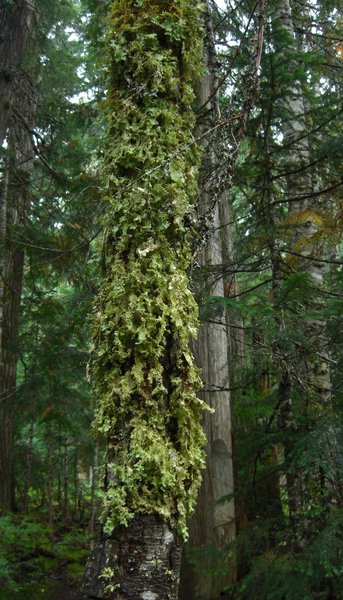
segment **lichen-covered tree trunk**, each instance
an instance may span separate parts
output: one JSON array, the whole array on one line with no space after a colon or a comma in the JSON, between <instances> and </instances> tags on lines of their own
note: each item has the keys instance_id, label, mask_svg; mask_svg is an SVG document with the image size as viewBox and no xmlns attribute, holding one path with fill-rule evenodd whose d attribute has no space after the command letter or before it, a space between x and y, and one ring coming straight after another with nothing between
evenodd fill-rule
<instances>
[{"instance_id":1,"label":"lichen-covered tree trunk","mask_svg":"<svg viewBox=\"0 0 343 600\"><path fill-rule=\"evenodd\" d=\"M110 87L108 97L109 130L106 151L106 169L108 181L107 205L104 221L106 232L103 254L104 280L98 298L93 322L94 340L92 370L97 406L94 427L107 438L107 459L103 509L103 539L89 564L84 587L84 595L112 599L170 600L176 598L182 538L187 536L186 521L195 504L203 463L204 436L201 425L203 402L196 396L201 383L188 342L197 332L197 306L188 288L187 270L191 262L199 155L193 136L195 123L193 83L200 76L202 65L202 32L201 4L187 0L167 0L162 3L155 0L114 0L111 4L107 34Z\"/></svg>"},{"instance_id":2,"label":"lichen-covered tree trunk","mask_svg":"<svg viewBox=\"0 0 343 600\"><path fill-rule=\"evenodd\" d=\"M228 327L226 311L217 305L205 304L210 296L224 297L224 278L222 273L224 258L224 246L222 237L226 212L220 203L226 203L227 197L217 199L214 190L219 187L217 179L220 175L220 163L212 145L202 136L204 149L203 160L203 171L211 173L209 180L202 183L205 190L199 199L200 213L208 222L207 240L198 257L194 284L197 289L203 319L194 348L197 364L201 367L204 385L200 395L213 411L204 415L204 428L207 436L206 455L206 466L195 513L190 522L190 538L185 550L182 563L180 597L184 600L211 600L220 595L225 585L232 581L234 562L228 552L218 555L235 538L235 519L233 498L219 504L220 500L233 494L233 477L228 352ZM219 116L215 88L215 75L211 61L214 57L210 15L207 11L207 37L205 47L205 55L207 71L198 87L197 100L203 111L198 118L197 135L201 135L216 122Z\"/></svg>"}]
</instances>

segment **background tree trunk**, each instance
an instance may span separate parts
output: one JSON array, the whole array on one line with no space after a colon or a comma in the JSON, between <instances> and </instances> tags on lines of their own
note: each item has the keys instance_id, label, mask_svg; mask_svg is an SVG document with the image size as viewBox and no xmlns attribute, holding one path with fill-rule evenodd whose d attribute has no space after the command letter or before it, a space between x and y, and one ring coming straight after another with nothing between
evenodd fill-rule
<instances>
[{"instance_id":1,"label":"background tree trunk","mask_svg":"<svg viewBox=\"0 0 343 600\"><path fill-rule=\"evenodd\" d=\"M34 425L34 419L32 415L28 435L28 440L26 461L24 482L23 497L23 512L26 514L29 510L29 495L31 483L32 462L33 456L33 447Z\"/></svg>"},{"instance_id":2,"label":"background tree trunk","mask_svg":"<svg viewBox=\"0 0 343 600\"><path fill-rule=\"evenodd\" d=\"M18 82L18 74L24 55L26 47L33 24L33 18L35 5L34 0L15 0L11 2L2 1L0 7L0 29L1 33L0 44L0 147L2 146L11 119L11 110L15 95Z\"/></svg>"},{"instance_id":3,"label":"background tree trunk","mask_svg":"<svg viewBox=\"0 0 343 600\"><path fill-rule=\"evenodd\" d=\"M220 594L226 584L234 579L234 560L224 550L235 537L235 518L233 494L234 487L233 474L228 352L229 347L227 313L223 307L207 301L210 296L224 298L223 254L224 248L223 237L229 233L226 227L221 228L227 215L222 203L227 203L227 197L216 198L214 190L219 187L216 177L220 176L215 149L205 141L205 150L203 158L204 171L210 173L209 180L203 182L199 213L204 220L211 223L208 227L208 238L197 260L200 281L196 281L197 274L194 275L200 304L200 315L202 322L197 340L193 345L197 365L201 368L204 387L199 396L207 403L213 412L206 413L204 417L204 429L207 437L206 454L206 466L195 513L190 522L190 536L183 555L180 590L180 597L185 600L211 600ZM206 21L207 33L205 59L207 72L197 90L198 105L203 108L203 114L199 114L198 137L213 125L219 117L213 61L215 56L210 14L207 10ZM225 502L218 502L225 497Z\"/></svg>"},{"instance_id":4,"label":"background tree trunk","mask_svg":"<svg viewBox=\"0 0 343 600\"><path fill-rule=\"evenodd\" d=\"M23 226L26 217L29 195L29 185L30 175L33 165L33 154L30 134L18 121L14 121L11 128L8 145L8 156L6 170L2 184L1 205L1 250L0 265L1 273L0 302L1 306L0 313L0 511L9 510L14 501L13 458L13 416L15 408L16 374L18 353L17 344L19 321L19 317L24 261L24 252L21 240L17 233ZM26 107L27 113L33 117L34 107L31 97L24 93L17 96L16 101Z\"/></svg>"},{"instance_id":5,"label":"background tree trunk","mask_svg":"<svg viewBox=\"0 0 343 600\"><path fill-rule=\"evenodd\" d=\"M288 199L288 215L284 222L289 231L287 245L291 257L289 272L280 272L280 257L273 260L274 302L279 311L281 333L285 325L282 320L282 307L278 306L281 277L286 278L294 273L307 276L307 286L311 286L311 297L302 301L302 309L304 314L303 335L306 340L299 365L287 364L287 357L283 361L284 367L279 386L279 430L285 433L284 452L290 517L296 531L305 511L311 511L311 503L321 495L319 482L321 478L318 468L314 465L306 469L293 467L295 433L309 427L314 428L318 416L330 410L331 392L330 360L325 320L320 315L324 306L322 292L325 272L324 253L328 246L323 228L324 222L323 209L316 195L315 171L312 165L311 140L308 130L307 115L310 107L304 93L304 82L296 77L285 84L282 106L284 114L282 123L283 145L285 149L284 174ZM272 23L280 65L286 65L295 73L299 70L298 55L300 45L293 19L291 3L287 0L278 0L274 5ZM327 498L324 503L328 504L328 497L332 497L330 482L326 487ZM305 535L296 533L297 542L302 546ZM295 412L302 415L303 424L296 423ZM307 310L319 316L309 319L305 314ZM326 460L331 449L326 449L327 456Z\"/></svg>"}]
</instances>

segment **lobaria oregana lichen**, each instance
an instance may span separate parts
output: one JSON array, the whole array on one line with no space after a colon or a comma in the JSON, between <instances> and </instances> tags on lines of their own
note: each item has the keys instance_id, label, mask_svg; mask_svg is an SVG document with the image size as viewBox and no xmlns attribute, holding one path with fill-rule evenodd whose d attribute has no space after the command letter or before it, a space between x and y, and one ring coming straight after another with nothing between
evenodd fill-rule
<instances>
[{"instance_id":1,"label":"lobaria oregana lichen","mask_svg":"<svg viewBox=\"0 0 343 600\"><path fill-rule=\"evenodd\" d=\"M203 464L204 435L201 426L202 402L195 396L201 384L188 342L197 332L197 306L188 287L186 272L191 260L192 220L197 194L199 155L193 136L195 123L193 82L201 76L203 51L202 4L191 0L114 0L111 7L107 38L110 85L107 104L109 121L106 161L108 184L104 222L106 233L104 248L105 278L97 300L93 329L94 349L92 363L92 376L97 402L95 427L108 438L108 480L104 498L105 531L111 532L118 524L127 524L135 514L156 512L166 519L176 521L182 534L186 537L186 518L194 506Z\"/></svg>"}]
</instances>

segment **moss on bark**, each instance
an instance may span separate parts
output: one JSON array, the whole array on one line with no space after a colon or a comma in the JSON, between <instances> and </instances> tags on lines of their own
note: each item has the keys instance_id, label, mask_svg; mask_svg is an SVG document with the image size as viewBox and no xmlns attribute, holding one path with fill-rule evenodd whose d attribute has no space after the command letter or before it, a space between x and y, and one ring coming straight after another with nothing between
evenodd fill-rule
<instances>
[{"instance_id":1,"label":"moss on bark","mask_svg":"<svg viewBox=\"0 0 343 600\"><path fill-rule=\"evenodd\" d=\"M93 325L94 348L92 362L92 374L97 403L95 427L108 438L108 478L104 501L105 530L109 533L119 525L128 524L137 513L157 513L176 524L186 538L186 517L193 510L203 465L204 436L201 426L202 402L195 396L201 384L188 341L197 332L197 306L188 286L186 271L190 264L200 151L194 142L193 133L195 124L193 83L202 73L202 4L186 0L114 0L110 12L107 39L110 84L107 104L109 121L106 160L108 187L106 198L104 258L105 276L97 301Z\"/></svg>"}]
</instances>

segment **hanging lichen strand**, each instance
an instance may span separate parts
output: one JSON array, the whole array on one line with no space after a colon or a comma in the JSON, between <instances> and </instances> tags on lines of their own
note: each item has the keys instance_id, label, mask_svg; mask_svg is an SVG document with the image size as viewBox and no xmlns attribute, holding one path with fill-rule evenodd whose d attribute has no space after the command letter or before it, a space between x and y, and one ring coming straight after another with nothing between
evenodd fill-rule
<instances>
[{"instance_id":1,"label":"hanging lichen strand","mask_svg":"<svg viewBox=\"0 0 343 600\"><path fill-rule=\"evenodd\" d=\"M94 323L93 380L98 403L95 425L108 438L108 481L104 499L105 532L111 533L120 523L125 525L138 513L156 513L177 524L182 535L186 537L186 517L193 509L201 477L204 437L200 423L203 406L196 394L201 384L189 347L189 340L197 332L197 306L188 287L186 272L191 260L193 205L196 201L199 155L193 136L195 123L193 83L202 73L203 42L201 4L190 0L117 0L112 3L108 39L110 71L109 110L109 132L106 152L108 180L108 192L105 222L107 237L104 247L105 279L98 298Z\"/></svg>"}]
</instances>

